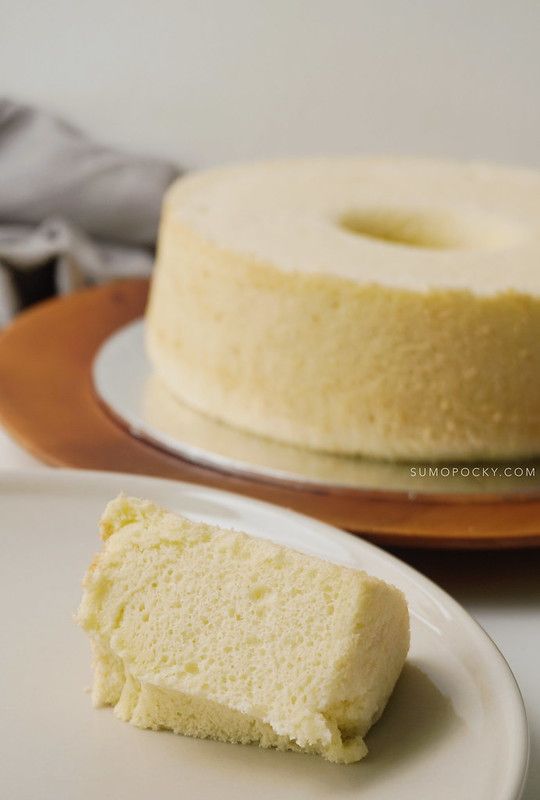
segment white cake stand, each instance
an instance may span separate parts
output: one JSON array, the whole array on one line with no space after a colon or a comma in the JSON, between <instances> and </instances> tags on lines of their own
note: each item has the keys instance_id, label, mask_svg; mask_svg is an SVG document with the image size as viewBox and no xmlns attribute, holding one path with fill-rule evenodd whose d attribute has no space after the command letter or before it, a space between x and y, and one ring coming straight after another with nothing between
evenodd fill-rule
<instances>
[{"instance_id":1,"label":"white cake stand","mask_svg":"<svg viewBox=\"0 0 540 800\"><path fill-rule=\"evenodd\" d=\"M238 430L193 410L176 399L153 373L144 348L144 323L138 319L112 334L98 352L93 365L93 379L96 392L108 411L125 425L133 435L183 459L222 471L260 479L305 485L311 488L338 488L443 494L534 494L540 489L540 465L528 464L405 464L325 454L286 445ZM535 474L527 475L527 469Z\"/></svg>"}]
</instances>

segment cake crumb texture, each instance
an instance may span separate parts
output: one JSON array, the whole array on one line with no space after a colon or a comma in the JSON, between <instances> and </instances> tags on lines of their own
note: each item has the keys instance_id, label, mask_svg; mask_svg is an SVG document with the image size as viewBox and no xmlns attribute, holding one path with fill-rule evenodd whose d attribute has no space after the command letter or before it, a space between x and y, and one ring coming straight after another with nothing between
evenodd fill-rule
<instances>
[{"instance_id":1,"label":"cake crumb texture","mask_svg":"<svg viewBox=\"0 0 540 800\"><path fill-rule=\"evenodd\" d=\"M114 705L116 716L141 728L164 729L191 736L319 754L330 761L348 763L361 759L367 752L363 737L383 710L403 666L410 640L407 603L399 590L360 571L336 565L247 534L190 521L162 509L148 501L122 496L108 504L100 524L104 547L85 576L83 598L76 618L92 639L94 676L92 698L95 706Z\"/></svg>"}]
</instances>

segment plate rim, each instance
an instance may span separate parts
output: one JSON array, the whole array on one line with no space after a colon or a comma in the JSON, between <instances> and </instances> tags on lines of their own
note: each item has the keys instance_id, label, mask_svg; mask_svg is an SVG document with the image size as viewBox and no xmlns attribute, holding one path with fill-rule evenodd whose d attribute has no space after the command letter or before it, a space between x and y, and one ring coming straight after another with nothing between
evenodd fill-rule
<instances>
[{"instance_id":1,"label":"plate rim","mask_svg":"<svg viewBox=\"0 0 540 800\"><path fill-rule=\"evenodd\" d=\"M387 561L410 578L418 590L450 609L459 624L478 637L485 651L490 652L498 669L499 676L504 678L510 692L505 692L505 702L512 721L512 730L508 740L515 745L507 774L508 793L503 800L519 800L524 789L527 776L530 751L530 737L524 700L516 679L502 652L482 626L467 611L464 607L447 592L415 568L375 544L330 524L319 520L297 511L266 501L207 486L148 475L109 471L65 468L45 469L10 469L0 468L0 494L12 487L31 493L37 490L39 484L57 486L66 482L81 485L90 480L98 483L102 481L120 480L144 484L165 484L171 489L180 489L202 497L223 496L231 502L262 509L278 515L291 516L300 523L307 524L322 534L328 535L359 551L366 550L377 558ZM512 752L511 748L505 752Z\"/></svg>"}]
</instances>

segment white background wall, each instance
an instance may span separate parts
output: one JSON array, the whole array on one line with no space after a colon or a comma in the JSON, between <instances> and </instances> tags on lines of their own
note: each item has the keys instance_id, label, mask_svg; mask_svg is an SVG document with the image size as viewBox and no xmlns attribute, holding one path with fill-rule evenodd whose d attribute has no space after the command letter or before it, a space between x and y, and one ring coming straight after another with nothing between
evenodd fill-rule
<instances>
[{"instance_id":1,"label":"white background wall","mask_svg":"<svg viewBox=\"0 0 540 800\"><path fill-rule=\"evenodd\" d=\"M442 154L504 161L540 166L540 2L534 0L333 0L15 0L0 0L0 88L3 94L40 103L65 115L106 140L149 152L172 156L187 166L263 156L326 153L377 152Z\"/></svg>"}]
</instances>

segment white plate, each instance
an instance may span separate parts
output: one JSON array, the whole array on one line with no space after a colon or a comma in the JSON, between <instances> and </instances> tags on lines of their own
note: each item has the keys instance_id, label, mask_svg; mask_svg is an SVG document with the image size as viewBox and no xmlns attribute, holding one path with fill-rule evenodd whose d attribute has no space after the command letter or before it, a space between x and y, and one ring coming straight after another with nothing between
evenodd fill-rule
<instances>
[{"instance_id":1,"label":"white plate","mask_svg":"<svg viewBox=\"0 0 540 800\"><path fill-rule=\"evenodd\" d=\"M417 465L413 476L410 464L327 454L291 446L253 435L222 423L192 409L178 401L155 375L145 353L143 321L139 320L125 326L111 335L97 353L93 366L93 380L97 395L112 415L122 421L132 434L182 458L214 468L255 478L313 486L406 492L453 493L474 493L537 494L540 488L540 468L533 469L535 463L517 464L517 474L505 475L505 465L491 465L485 470L474 464L440 466L435 476L430 474L426 464Z\"/></svg>"},{"instance_id":2,"label":"white plate","mask_svg":"<svg viewBox=\"0 0 540 800\"><path fill-rule=\"evenodd\" d=\"M288 511L234 495L175 482L128 475L52 470L45 474L0 473L0 597L2 612L0 639L0 696L2 720L0 731L0 796L14 800L112 799L129 800L170 797L194 800L304 800L361 798L365 800L516 800L520 795L526 771L528 744L526 721L520 693L504 659L480 627L447 594L412 569L377 548L339 530ZM412 644L409 659L385 714L368 736L369 755L356 766L331 765L318 757L189 739L167 733L143 732L117 720L109 709L94 710L84 688L90 681L89 643L71 619L80 597L80 579L98 545L96 522L106 502L121 490L151 499L189 517L242 529L339 562L360 567L399 586L407 596L412 616Z\"/></svg>"}]
</instances>

